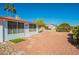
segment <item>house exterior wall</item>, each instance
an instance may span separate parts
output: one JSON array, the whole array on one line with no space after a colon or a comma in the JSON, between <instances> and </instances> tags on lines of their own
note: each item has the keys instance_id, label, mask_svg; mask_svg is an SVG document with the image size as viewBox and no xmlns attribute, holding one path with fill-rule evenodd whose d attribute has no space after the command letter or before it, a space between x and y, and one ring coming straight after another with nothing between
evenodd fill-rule
<instances>
[{"instance_id":1,"label":"house exterior wall","mask_svg":"<svg viewBox=\"0 0 79 59\"><path fill-rule=\"evenodd\" d=\"M36 24L36 31L30 32L29 31L29 24L24 24L24 33L20 33L12 34L8 34L8 22L4 19L2 20L1 18L0 25L0 42L7 41L18 38L30 37L31 36L38 33L38 26ZM4 20L4 21L3 22L3 20Z\"/></svg>"},{"instance_id":2,"label":"house exterior wall","mask_svg":"<svg viewBox=\"0 0 79 59\"><path fill-rule=\"evenodd\" d=\"M5 32L4 30L5 34L5 41L11 40L12 39L21 38L25 37L25 33L20 33L12 34L8 34L8 25L7 21L5 22L4 23L4 28Z\"/></svg>"},{"instance_id":3,"label":"house exterior wall","mask_svg":"<svg viewBox=\"0 0 79 59\"><path fill-rule=\"evenodd\" d=\"M30 37L33 35L38 33L38 26L36 27L36 31L30 32L29 31L29 24L24 24L24 33L11 34L8 34L8 24L6 20L4 23L4 29L5 37L5 41L7 41L13 39L19 38Z\"/></svg>"},{"instance_id":4,"label":"house exterior wall","mask_svg":"<svg viewBox=\"0 0 79 59\"><path fill-rule=\"evenodd\" d=\"M25 33L24 31L25 35L23 36L27 37L30 37L29 32L29 24L24 24L24 29Z\"/></svg>"},{"instance_id":5,"label":"house exterior wall","mask_svg":"<svg viewBox=\"0 0 79 59\"><path fill-rule=\"evenodd\" d=\"M0 22L0 42L3 42L3 25L1 19Z\"/></svg>"},{"instance_id":6,"label":"house exterior wall","mask_svg":"<svg viewBox=\"0 0 79 59\"><path fill-rule=\"evenodd\" d=\"M49 29L54 30L56 29L56 26L51 24L47 24L49 25L46 25Z\"/></svg>"},{"instance_id":7,"label":"house exterior wall","mask_svg":"<svg viewBox=\"0 0 79 59\"><path fill-rule=\"evenodd\" d=\"M30 32L29 30L29 36L31 36L35 34L38 34L38 25L36 25L36 31L35 31Z\"/></svg>"},{"instance_id":8,"label":"house exterior wall","mask_svg":"<svg viewBox=\"0 0 79 59\"><path fill-rule=\"evenodd\" d=\"M36 35L39 31L39 28L37 24L36 25Z\"/></svg>"}]
</instances>

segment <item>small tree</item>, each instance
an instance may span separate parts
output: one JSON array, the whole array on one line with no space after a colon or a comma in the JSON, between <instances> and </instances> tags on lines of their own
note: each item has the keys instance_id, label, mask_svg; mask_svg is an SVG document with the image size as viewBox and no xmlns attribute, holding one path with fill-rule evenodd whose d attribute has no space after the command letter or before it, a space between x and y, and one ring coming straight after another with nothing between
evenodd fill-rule
<instances>
[{"instance_id":1,"label":"small tree","mask_svg":"<svg viewBox=\"0 0 79 59\"><path fill-rule=\"evenodd\" d=\"M39 27L45 27L45 24L44 19L37 19L39 20L35 21L37 25L38 24Z\"/></svg>"},{"instance_id":2,"label":"small tree","mask_svg":"<svg viewBox=\"0 0 79 59\"><path fill-rule=\"evenodd\" d=\"M58 25L56 31L61 32L69 32L71 30L71 26L67 23L62 23L64 24L60 24L59 27Z\"/></svg>"}]
</instances>

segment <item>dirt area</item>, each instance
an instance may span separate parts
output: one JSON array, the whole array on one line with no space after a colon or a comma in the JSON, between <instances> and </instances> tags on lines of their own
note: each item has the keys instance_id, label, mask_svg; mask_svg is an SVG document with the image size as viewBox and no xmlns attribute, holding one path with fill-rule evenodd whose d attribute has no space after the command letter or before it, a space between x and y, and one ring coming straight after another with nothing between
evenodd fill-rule
<instances>
[{"instance_id":1,"label":"dirt area","mask_svg":"<svg viewBox=\"0 0 79 59\"><path fill-rule=\"evenodd\" d=\"M40 33L29 38L27 38L29 39L25 41L20 43L16 44L16 48L19 50L22 50L28 54L41 55L50 55L48 54L55 55L65 55L63 54L68 55L79 54L79 49L78 49L69 43L67 37L68 39L68 33L66 32L61 32L49 31L45 31L41 33Z\"/></svg>"}]
</instances>

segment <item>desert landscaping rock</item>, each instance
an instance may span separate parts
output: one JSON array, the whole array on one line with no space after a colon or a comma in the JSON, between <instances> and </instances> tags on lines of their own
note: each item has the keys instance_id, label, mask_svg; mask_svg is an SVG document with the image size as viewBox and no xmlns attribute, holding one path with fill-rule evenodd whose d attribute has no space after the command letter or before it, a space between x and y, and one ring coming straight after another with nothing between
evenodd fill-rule
<instances>
[{"instance_id":1,"label":"desert landscaping rock","mask_svg":"<svg viewBox=\"0 0 79 59\"><path fill-rule=\"evenodd\" d=\"M2 42L4 43L0 43L0 55L22 55L26 53L23 51L19 51L15 48L15 44L11 42Z\"/></svg>"}]
</instances>

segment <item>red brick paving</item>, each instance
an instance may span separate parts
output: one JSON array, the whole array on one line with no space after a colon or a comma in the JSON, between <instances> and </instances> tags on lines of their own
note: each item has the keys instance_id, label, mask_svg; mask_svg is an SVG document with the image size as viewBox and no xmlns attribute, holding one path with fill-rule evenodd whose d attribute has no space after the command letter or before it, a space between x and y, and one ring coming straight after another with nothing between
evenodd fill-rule
<instances>
[{"instance_id":1,"label":"red brick paving","mask_svg":"<svg viewBox=\"0 0 79 59\"><path fill-rule=\"evenodd\" d=\"M67 37L68 37L67 34L69 33L65 32L61 32L49 31L45 31L41 33L33 36L31 38L27 38L30 39L23 42L16 44L16 48L17 46L18 50L22 50L26 52L28 54L40 55L38 54L45 55L43 54L47 55L49 54L58 55L65 55L63 54L68 55L73 54L71 55L75 54L79 54L79 49L75 48L74 46L69 43Z\"/></svg>"}]
</instances>

